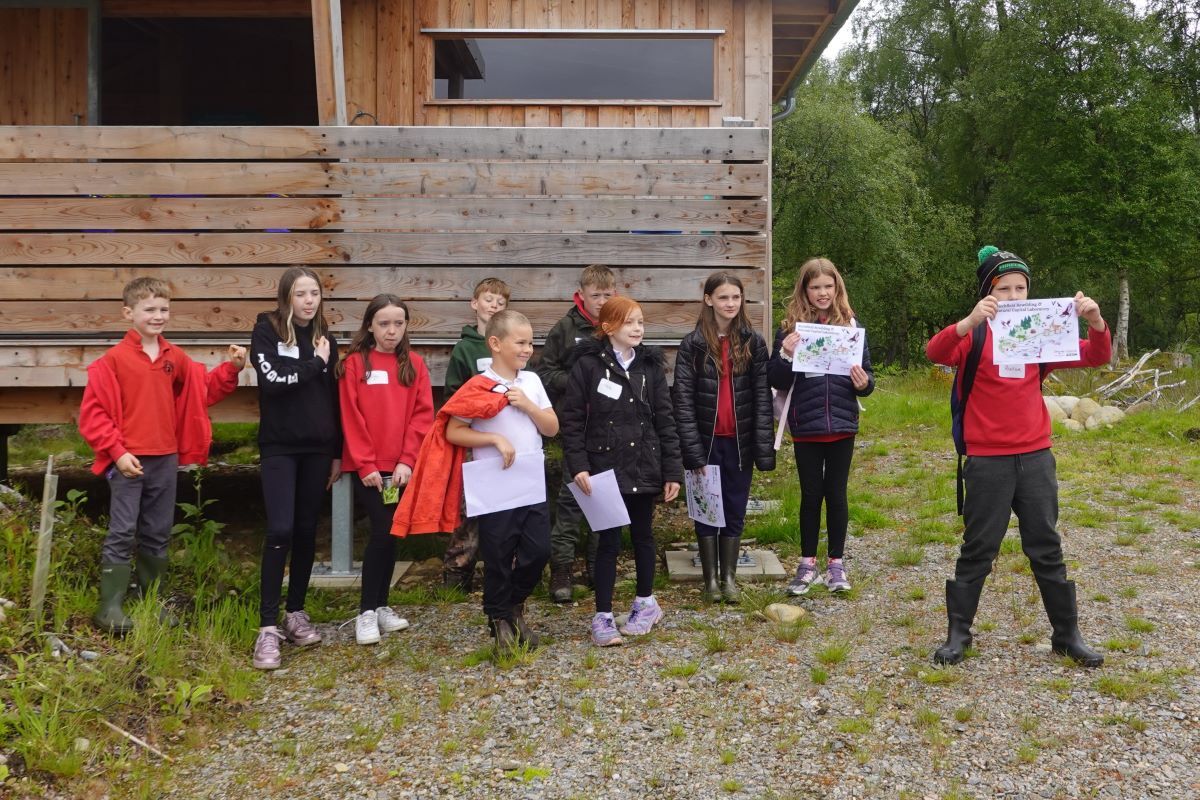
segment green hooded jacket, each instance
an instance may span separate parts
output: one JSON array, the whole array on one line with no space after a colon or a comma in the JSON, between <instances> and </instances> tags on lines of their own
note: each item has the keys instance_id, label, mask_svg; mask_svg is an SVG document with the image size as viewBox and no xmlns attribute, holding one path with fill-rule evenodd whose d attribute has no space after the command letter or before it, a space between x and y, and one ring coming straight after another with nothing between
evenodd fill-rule
<instances>
[{"instance_id":1,"label":"green hooded jacket","mask_svg":"<svg viewBox=\"0 0 1200 800\"><path fill-rule=\"evenodd\" d=\"M462 338L454 345L446 372L444 384L446 398L454 393L468 380L475 375L481 373L490 365L492 356L485 339L473 324L464 326L462 330Z\"/></svg>"}]
</instances>

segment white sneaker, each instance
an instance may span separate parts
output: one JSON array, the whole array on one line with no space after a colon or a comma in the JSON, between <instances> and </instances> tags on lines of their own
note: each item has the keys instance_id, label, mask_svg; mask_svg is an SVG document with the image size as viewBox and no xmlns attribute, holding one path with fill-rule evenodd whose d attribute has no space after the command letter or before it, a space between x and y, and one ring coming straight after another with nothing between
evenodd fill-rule
<instances>
[{"instance_id":1,"label":"white sneaker","mask_svg":"<svg viewBox=\"0 0 1200 800\"><path fill-rule=\"evenodd\" d=\"M355 629L356 642L361 645L375 644L380 642L380 630L376 612L374 611L361 612L356 618Z\"/></svg>"},{"instance_id":2,"label":"white sneaker","mask_svg":"<svg viewBox=\"0 0 1200 800\"><path fill-rule=\"evenodd\" d=\"M375 613L378 621L378 628L381 633L389 633L405 629L410 626L408 622L405 618L399 616L390 606L384 606L376 609Z\"/></svg>"}]
</instances>

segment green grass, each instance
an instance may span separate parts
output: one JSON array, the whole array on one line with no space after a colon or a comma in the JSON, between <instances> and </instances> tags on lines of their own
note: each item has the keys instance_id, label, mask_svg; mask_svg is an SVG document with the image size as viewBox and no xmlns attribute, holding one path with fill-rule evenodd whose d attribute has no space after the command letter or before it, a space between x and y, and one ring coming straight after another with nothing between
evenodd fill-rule
<instances>
[{"instance_id":1,"label":"green grass","mask_svg":"<svg viewBox=\"0 0 1200 800\"><path fill-rule=\"evenodd\" d=\"M889 554L889 563L897 567L907 567L918 566L923 562L924 556L924 549L920 546L902 546L904 547L893 548Z\"/></svg>"},{"instance_id":2,"label":"green grass","mask_svg":"<svg viewBox=\"0 0 1200 800\"><path fill-rule=\"evenodd\" d=\"M1127 702L1133 702L1154 695L1174 696L1173 685L1181 675L1188 674L1187 670L1142 670L1121 674L1104 675L1096 680L1095 687L1098 692Z\"/></svg>"},{"instance_id":3,"label":"green grass","mask_svg":"<svg viewBox=\"0 0 1200 800\"><path fill-rule=\"evenodd\" d=\"M1153 632L1156 627L1153 622L1137 616L1125 616L1125 625L1128 630L1134 633L1145 634Z\"/></svg>"},{"instance_id":4,"label":"green grass","mask_svg":"<svg viewBox=\"0 0 1200 800\"><path fill-rule=\"evenodd\" d=\"M850 651L850 645L843 642L835 642L827 645L816 652L815 657L822 664L828 666L833 666L842 663L845 659Z\"/></svg>"},{"instance_id":5,"label":"green grass","mask_svg":"<svg viewBox=\"0 0 1200 800\"><path fill-rule=\"evenodd\" d=\"M691 677L697 673L699 669L699 665L694 662L679 662L667 666L661 670L661 674L665 677L674 678L687 678Z\"/></svg>"}]
</instances>

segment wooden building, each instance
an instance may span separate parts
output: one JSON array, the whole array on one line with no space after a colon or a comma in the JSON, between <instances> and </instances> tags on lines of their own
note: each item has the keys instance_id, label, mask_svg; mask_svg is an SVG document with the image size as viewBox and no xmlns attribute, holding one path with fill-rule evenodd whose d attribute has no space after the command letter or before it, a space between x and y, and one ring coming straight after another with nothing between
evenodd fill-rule
<instances>
[{"instance_id":1,"label":"wooden building","mask_svg":"<svg viewBox=\"0 0 1200 800\"><path fill-rule=\"evenodd\" d=\"M256 313L272 306L276 279L288 263L310 264L323 278L332 327L344 335L356 327L367 299L385 289L412 300L411 334L439 383L450 347L471 315L467 302L478 279L498 275L513 287L512 307L529 314L540 337L566 309L580 268L596 261L614 266L621 290L645 303L649 340L673 345L694 323L702 280L715 269L733 270L746 281L751 317L765 327L770 319L770 127L772 108L815 59L854 4L847 0L0 0L0 423L67 421L77 412L87 365L123 334L120 287L137 274L159 274L174 288L169 337L206 362L216 362L228 342L247 343ZM243 371L244 389L212 410L217 420L256 419L253 373Z\"/></svg>"}]
</instances>

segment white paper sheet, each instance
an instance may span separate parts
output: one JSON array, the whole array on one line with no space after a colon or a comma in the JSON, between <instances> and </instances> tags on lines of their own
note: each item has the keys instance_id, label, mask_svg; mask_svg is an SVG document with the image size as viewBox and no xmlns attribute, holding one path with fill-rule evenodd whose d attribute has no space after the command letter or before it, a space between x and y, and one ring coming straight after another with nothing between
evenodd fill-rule
<instances>
[{"instance_id":1,"label":"white paper sheet","mask_svg":"<svg viewBox=\"0 0 1200 800\"><path fill-rule=\"evenodd\" d=\"M794 352L792 370L798 372L845 375L849 376L851 365L862 365L864 330L855 326L836 326L797 322L794 330L801 335Z\"/></svg>"},{"instance_id":2,"label":"white paper sheet","mask_svg":"<svg viewBox=\"0 0 1200 800\"><path fill-rule=\"evenodd\" d=\"M724 528L726 524L723 506L723 498L720 479L720 467L715 465L707 465L703 476L692 470L685 471L685 483L688 513L689 518L715 528Z\"/></svg>"},{"instance_id":3,"label":"white paper sheet","mask_svg":"<svg viewBox=\"0 0 1200 800\"><path fill-rule=\"evenodd\" d=\"M569 484L569 488L593 531L601 531L628 525L630 521L613 469L590 476L592 495L587 495L573 482Z\"/></svg>"},{"instance_id":4,"label":"white paper sheet","mask_svg":"<svg viewBox=\"0 0 1200 800\"><path fill-rule=\"evenodd\" d=\"M1074 361L1080 358L1078 321L1074 298L1057 298L1037 300L1003 301L998 303L996 317L988 322L992 337L992 359L996 365Z\"/></svg>"},{"instance_id":5,"label":"white paper sheet","mask_svg":"<svg viewBox=\"0 0 1200 800\"><path fill-rule=\"evenodd\" d=\"M540 503L546 501L546 482L544 466L544 452L538 451L518 454L510 468L503 469L503 458L483 458L463 463L463 475L467 517L474 517L484 514Z\"/></svg>"}]
</instances>

